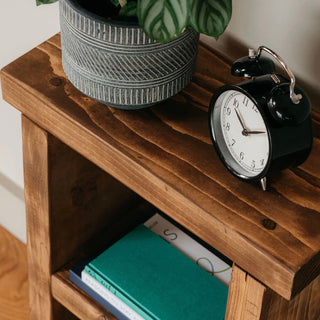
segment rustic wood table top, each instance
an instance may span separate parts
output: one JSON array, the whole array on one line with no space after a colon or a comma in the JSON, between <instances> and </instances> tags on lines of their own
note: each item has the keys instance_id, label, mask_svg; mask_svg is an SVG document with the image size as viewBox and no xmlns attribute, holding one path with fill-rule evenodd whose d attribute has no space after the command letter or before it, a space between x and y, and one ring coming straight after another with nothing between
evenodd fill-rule
<instances>
[{"instance_id":1,"label":"rustic wood table top","mask_svg":"<svg viewBox=\"0 0 320 320\"><path fill-rule=\"evenodd\" d=\"M320 272L320 114L313 110L314 130L314 143L312 153L304 164L297 168L285 170L277 177L269 180L268 191L263 192L260 187L244 183L231 175L220 162L209 137L207 110L213 92L222 85L240 81L230 75L230 61L202 44L200 45L197 68L193 81L182 93L167 101L151 108L135 111L121 111L101 104L83 95L67 81L61 65L60 35L56 35L4 68L1 74L3 98L28 118L110 174L169 215L173 214L177 221L231 259L240 267L284 297L289 299L306 287Z\"/></svg>"}]
</instances>

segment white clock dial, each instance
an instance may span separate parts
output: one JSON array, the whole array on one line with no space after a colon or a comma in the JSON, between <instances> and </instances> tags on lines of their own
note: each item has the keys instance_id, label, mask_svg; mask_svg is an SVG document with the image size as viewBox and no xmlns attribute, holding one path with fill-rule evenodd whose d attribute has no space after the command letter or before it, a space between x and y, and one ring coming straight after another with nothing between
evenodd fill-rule
<instances>
[{"instance_id":1,"label":"white clock dial","mask_svg":"<svg viewBox=\"0 0 320 320\"><path fill-rule=\"evenodd\" d=\"M257 176L263 171L267 164L269 156L269 141L267 129L265 123L261 114L255 103L246 95L239 91L235 90L228 90L221 95L216 102L212 122L214 129L217 143L224 159L227 163L229 167L239 175L247 177L253 177Z\"/></svg>"}]
</instances>

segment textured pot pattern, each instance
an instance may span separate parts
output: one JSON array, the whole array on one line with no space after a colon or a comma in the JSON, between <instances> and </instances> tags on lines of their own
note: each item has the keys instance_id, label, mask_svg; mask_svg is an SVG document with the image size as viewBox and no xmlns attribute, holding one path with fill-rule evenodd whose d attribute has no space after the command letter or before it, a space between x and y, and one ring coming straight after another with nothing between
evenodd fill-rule
<instances>
[{"instance_id":1,"label":"textured pot pattern","mask_svg":"<svg viewBox=\"0 0 320 320\"><path fill-rule=\"evenodd\" d=\"M146 107L169 98L182 90L191 80L195 67L198 48L199 34L194 31L188 31L175 40L165 44L161 44L147 37L140 27L136 24L116 23L90 13L79 6L76 0L60 0L60 15L62 50L62 61L64 70L71 83L84 94L106 104L123 109L136 109Z\"/></svg>"}]
</instances>

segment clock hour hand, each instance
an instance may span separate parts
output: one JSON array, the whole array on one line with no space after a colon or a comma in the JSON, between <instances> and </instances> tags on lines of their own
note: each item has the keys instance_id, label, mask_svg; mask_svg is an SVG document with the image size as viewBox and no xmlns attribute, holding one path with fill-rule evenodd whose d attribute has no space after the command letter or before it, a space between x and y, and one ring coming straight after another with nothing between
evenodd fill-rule
<instances>
[{"instance_id":1,"label":"clock hour hand","mask_svg":"<svg viewBox=\"0 0 320 320\"><path fill-rule=\"evenodd\" d=\"M240 113L238 109L236 108L235 107L235 111L238 119L244 131L248 131L247 130L245 126L244 122Z\"/></svg>"},{"instance_id":2,"label":"clock hour hand","mask_svg":"<svg viewBox=\"0 0 320 320\"><path fill-rule=\"evenodd\" d=\"M242 117L238 109L239 108L235 108L235 111L238 119L241 125L243 130L242 133L245 136L247 136L251 134L262 134L266 132L264 131L259 131L257 130L251 131L246 128Z\"/></svg>"}]
</instances>

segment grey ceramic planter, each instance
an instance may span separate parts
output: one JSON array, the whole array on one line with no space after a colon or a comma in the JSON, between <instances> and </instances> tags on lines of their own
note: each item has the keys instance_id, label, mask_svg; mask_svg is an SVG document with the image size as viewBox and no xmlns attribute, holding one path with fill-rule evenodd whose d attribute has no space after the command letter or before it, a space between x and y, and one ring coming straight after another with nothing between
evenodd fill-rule
<instances>
[{"instance_id":1,"label":"grey ceramic planter","mask_svg":"<svg viewBox=\"0 0 320 320\"><path fill-rule=\"evenodd\" d=\"M194 31L188 31L175 40L165 44L161 44L148 38L136 23L116 22L105 19L91 13L81 7L76 0L60 0L60 15L62 50L62 61L64 70L71 83L84 94L111 106L123 109L137 109L146 107L167 99L176 94L189 84L194 72L198 47L199 35Z\"/></svg>"}]
</instances>

